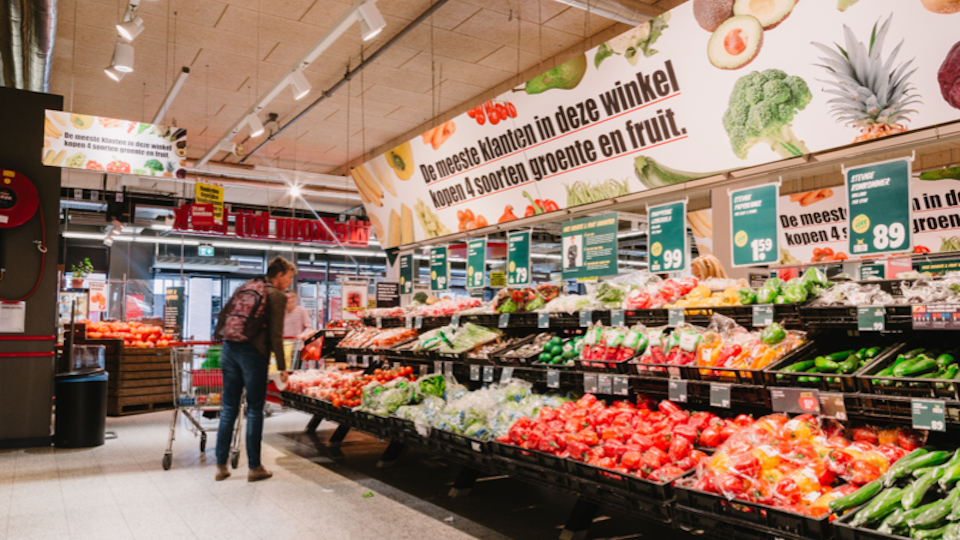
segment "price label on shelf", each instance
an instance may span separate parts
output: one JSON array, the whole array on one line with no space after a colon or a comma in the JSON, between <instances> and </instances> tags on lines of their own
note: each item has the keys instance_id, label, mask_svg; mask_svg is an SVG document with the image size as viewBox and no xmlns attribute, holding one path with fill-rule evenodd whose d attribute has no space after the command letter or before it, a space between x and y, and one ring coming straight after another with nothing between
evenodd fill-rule
<instances>
[{"instance_id":1,"label":"price label on shelf","mask_svg":"<svg viewBox=\"0 0 960 540\"><path fill-rule=\"evenodd\" d=\"M908 251L911 246L911 201L910 192L911 158L901 158L845 169L845 181L849 203L848 222L848 244L850 257Z\"/></svg>"},{"instance_id":2,"label":"price label on shelf","mask_svg":"<svg viewBox=\"0 0 960 540\"><path fill-rule=\"evenodd\" d=\"M657 206L651 206L647 208L647 214L649 218L648 242L650 247L649 259L650 271L655 273L666 272L682 272L687 269L688 261L688 242L686 216L686 200Z\"/></svg>"},{"instance_id":3,"label":"price label on shelf","mask_svg":"<svg viewBox=\"0 0 960 540\"><path fill-rule=\"evenodd\" d=\"M550 324L550 314L545 312L540 312L542 313L538 313L538 328L545 329L549 328Z\"/></svg>"},{"instance_id":4,"label":"price label on shelf","mask_svg":"<svg viewBox=\"0 0 960 540\"><path fill-rule=\"evenodd\" d=\"M585 373L583 376L583 384L585 393L598 393L598 378L597 374L593 373Z\"/></svg>"},{"instance_id":5,"label":"price label on shelf","mask_svg":"<svg viewBox=\"0 0 960 540\"><path fill-rule=\"evenodd\" d=\"M764 327L769 326L773 323L774 315L774 306L769 304L762 305L755 305L752 307L753 315L753 327Z\"/></svg>"},{"instance_id":6,"label":"price label on shelf","mask_svg":"<svg viewBox=\"0 0 960 540\"><path fill-rule=\"evenodd\" d=\"M579 323L581 327L588 327L593 321L593 311L579 311Z\"/></svg>"},{"instance_id":7,"label":"price label on shelf","mask_svg":"<svg viewBox=\"0 0 960 540\"><path fill-rule=\"evenodd\" d=\"M670 380L668 383L668 398L672 401L683 403L687 403L687 381L681 380Z\"/></svg>"},{"instance_id":8,"label":"price label on shelf","mask_svg":"<svg viewBox=\"0 0 960 540\"><path fill-rule=\"evenodd\" d=\"M844 395L839 393L819 393L821 415L828 418L832 418L842 422L847 420L847 414L845 406Z\"/></svg>"},{"instance_id":9,"label":"price label on shelf","mask_svg":"<svg viewBox=\"0 0 960 540\"><path fill-rule=\"evenodd\" d=\"M426 376L427 374L428 376L428 365L426 364L420 364L419 369L420 376L421 378Z\"/></svg>"},{"instance_id":10,"label":"price label on shelf","mask_svg":"<svg viewBox=\"0 0 960 540\"><path fill-rule=\"evenodd\" d=\"M858 306L857 310L858 330L862 332L883 332L885 329L885 308L882 306Z\"/></svg>"},{"instance_id":11,"label":"price label on shelf","mask_svg":"<svg viewBox=\"0 0 960 540\"><path fill-rule=\"evenodd\" d=\"M800 414L804 413L819 414L820 408L819 391L815 389L777 387L770 390L772 409L777 412Z\"/></svg>"},{"instance_id":12,"label":"price label on shelf","mask_svg":"<svg viewBox=\"0 0 960 540\"><path fill-rule=\"evenodd\" d=\"M920 399L914 399L911 401L912 413L912 422L913 428L918 429L943 432L946 431L945 414L945 402L940 400Z\"/></svg>"},{"instance_id":13,"label":"price label on shelf","mask_svg":"<svg viewBox=\"0 0 960 540\"><path fill-rule=\"evenodd\" d=\"M625 318L623 310L612 310L610 313L611 322L611 326L625 326Z\"/></svg>"},{"instance_id":14,"label":"price label on shelf","mask_svg":"<svg viewBox=\"0 0 960 540\"><path fill-rule=\"evenodd\" d=\"M456 327L460 325L460 314L459 313L455 314L451 317L451 325Z\"/></svg>"},{"instance_id":15,"label":"price label on shelf","mask_svg":"<svg viewBox=\"0 0 960 540\"><path fill-rule=\"evenodd\" d=\"M405 316L405 329L409 329L413 328L413 317L409 316Z\"/></svg>"},{"instance_id":16,"label":"price label on shelf","mask_svg":"<svg viewBox=\"0 0 960 540\"><path fill-rule=\"evenodd\" d=\"M777 184L769 184L728 192L731 206L731 219L733 266L738 267L776 264L779 260L778 231L778 208L779 188Z\"/></svg>"},{"instance_id":17,"label":"price label on shelf","mask_svg":"<svg viewBox=\"0 0 960 540\"><path fill-rule=\"evenodd\" d=\"M376 317L376 328L382 328L382 317Z\"/></svg>"},{"instance_id":18,"label":"price label on shelf","mask_svg":"<svg viewBox=\"0 0 960 540\"><path fill-rule=\"evenodd\" d=\"M441 361L434 361L434 368L433 373L442 373L443 366L443 362Z\"/></svg>"},{"instance_id":19,"label":"price label on shelf","mask_svg":"<svg viewBox=\"0 0 960 540\"><path fill-rule=\"evenodd\" d=\"M625 376L613 376L613 394L619 396L625 396L629 395L629 377Z\"/></svg>"},{"instance_id":20,"label":"price label on shelf","mask_svg":"<svg viewBox=\"0 0 960 540\"><path fill-rule=\"evenodd\" d=\"M547 387L554 389L560 388L560 372L555 370L548 370L546 375Z\"/></svg>"},{"instance_id":21,"label":"price label on shelf","mask_svg":"<svg viewBox=\"0 0 960 540\"><path fill-rule=\"evenodd\" d=\"M447 376L453 376L453 371L454 363L451 361L445 361L444 364L444 374Z\"/></svg>"},{"instance_id":22,"label":"price label on shelf","mask_svg":"<svg viewBox=\"0 0 960 540\"><path fill-rule=\"evenodd\" d=\"M499 328L507 328L509 325L510 314L508 313L504 313L500 315L499 320L499 325L498 323Z\"/></svg>"},{"instance_id":23,"label":"price label on shelf","mask_svg":"<svg viewBox=\"0 0 960 540\"><path fill-rule=\"evenodd\" d=\"M492 383L494 380L494 366L483 366L483 370L482 381L486 383Z\"/></svg>"},{"instance_id":24,"label":"price label on shelf","mask_svg":"<svg viewBox=\"0 0 960 540\"><path fill-rule=\"evenodd\" d=\"M481 366L475 364L470 366L470 374L469 376L471 381L480 381L480 370Z\"/></svg>"},{"instance_id":25,"label":"price label on shelf","mask_svg":"<svg viewBox=\"0 0 960 540\"><path fill-rule=\"evenodd\" d=\"M370 366L370 363L371 357L365 354L362 358L362 367L366 368Z\"/></svg>"},{"instance_id":26,"label":"price label on shelf","mask_svg":"<svg viewBox=\"0 0 960 540\"><path fill-rule=\"evenodd\" d=\"M598 393L608 395L613 393L612 376L608 374L598 374Z\"/></svg>"},{"instance_id":27,"label":"price label on shelf","mask_svg":"<svg viewBox=\"0 0 960 540\"><path fill-rule=\"evenodd\" d=\"M725 408L729 409L731 406L731 385L727 384L720 384L714 383L710 385L710 403L711 407Z\"/></svg>"},{"instance_id":28,"label":"price label on shelf","mask_svg":"<svg viewBox=\"0 0 960 540\"><path fill-rule=\"evenodd\" d=\"M352 354L348 354L347 356L347 360L348 366L352 367L356 367L357 363L357 355Z\"/></svg>"},{"instance_id":29,"label":"price label on shelf","mask_svg":"<svg viewBox=\"0 0 960 540\"><path fill-rule=\"evenodd\" d=\"M674 309L668 309L668 326L673 327L677 327L683 325L685 320L685 316L684 309L680 308Z\"/></svg>"},{"instance_id":30,"label":"price label on shelf","mask_svg":"<svg viewBox=\"0 0 960 540\"><path fill-rule=\"evenodd\" d=\"M421 315L417 315L415 321L415 328L417 329L421 329L423 325L423 316Z\"/></svg>"},{"instance_id":31,"label":"price label on shelf","mask_svg":"<svg viewBox=\"0 0 960 540\"><path fill-rule=\"evenodd\" d=\"M501 372L500 381L502 383L506 383L510 381L512 377L514 371L514 367L504 367Z\"/></svg>"}]
</instances>

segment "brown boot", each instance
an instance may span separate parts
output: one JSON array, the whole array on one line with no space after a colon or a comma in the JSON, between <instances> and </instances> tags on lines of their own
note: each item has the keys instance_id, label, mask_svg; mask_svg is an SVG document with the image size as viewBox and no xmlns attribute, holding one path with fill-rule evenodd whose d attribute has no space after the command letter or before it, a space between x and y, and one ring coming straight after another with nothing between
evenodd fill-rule
<instances>
[{"instance_id":1,"label":"brown boot","mask_svg":"<svg viewBox=\"0 0 960 540\"><path fill-rule=\"evenodd\" d=\"M248 475L248 482L254 482L271 478L273 475L273 473L267 470L261 465L257 467L250 469Z\"/></svg>"},{"instance_id":2,"label":"brown boot","mask_svg":"<svg viewBox=\"0 0 960 540\"><path fill-rule=\"evenodd\" d=\"M221 481L230 478L231 474L227 466L223 465L217 465L217 472L215 477L216 481Z\"/></svg>"}]
</instances>

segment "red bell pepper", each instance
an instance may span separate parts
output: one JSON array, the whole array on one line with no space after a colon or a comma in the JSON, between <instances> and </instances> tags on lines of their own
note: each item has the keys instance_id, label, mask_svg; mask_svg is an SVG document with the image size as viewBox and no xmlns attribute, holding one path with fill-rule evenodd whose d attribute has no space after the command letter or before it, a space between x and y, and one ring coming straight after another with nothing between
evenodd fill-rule
<instances>
[{"instance_id":1,"label":"red bell pepper","mask_svg":"<svg viewBox=\"0 0 960 540\"><path fill-rule=\"evenodd\" d=\"M897 441L899 446L908 452L911 452L923 445L923 437L921 433L912 429L899 429L897 435Z\"/></svg>"},{"instance_id":2,"label":"red bell pepper","mask_svg":"<svg viewBox=\"0 0 960 540\"><path fill-rule=\"evenodd\" d=\"M853 441L858 442L865 442L874 445L879 444L879 436L878 432L875 428L868 426L861 426L853 429L852 434Z\"/></svg>"},{"instance_id":3,"label":"red bell pepper","mask_svg":"<svg viewBox=\"0 0 960 540\"><path fill-rule=\"evenodd\" d=\"M717 447L721 442L721 427L717 425L711 425L703 430L700 435L700 444L703 446L713 448Z\"/></svg>"},{"instance_id":4,"label":"red bell pepper","mask_svg":"<svg viewBox=\"0 0 960 540\"><path fill-rule=\"evenodd\" d=\"M693 448L690 440L682 436L674 436L671 442L668 452L669 459L674 462L682 459L688 456L690 452Z\"/></svg>"},{"instance_id":5,"label":"red bell pepper","mask_svg":"<svg viewBox=\"0 0 960 540\"><path fill-rule=\"evenodd\" d=\"M642 458L642 453L637 451L629 450L624 452L620 462L621 466L629 470L633 471L638 469Z\"/></svg>"},{"instance_id":6,"label":"red bell pepper","mask_svg":"<svg viewBox=\"0 0 960 540\"><path fill-rule=\"evenodd\" d=\"M876 465L862 460L855 460L850 465L849 470L852 475L849 479L850 483L861 486L871 482L879 478L881 471Z\"/></svg>"},{"instance_id":7,"label":"red bell pepper","mask_svg":"<svg viewBox=\"0 0 960 540\"><path fill-rule=\"evenodd\" d=\"M697 440L699 435L698 431L695 427L688 425L677 425L673 430L673 435L687 439L691 444L695 444Z\"/></svg>"}]
</instances>

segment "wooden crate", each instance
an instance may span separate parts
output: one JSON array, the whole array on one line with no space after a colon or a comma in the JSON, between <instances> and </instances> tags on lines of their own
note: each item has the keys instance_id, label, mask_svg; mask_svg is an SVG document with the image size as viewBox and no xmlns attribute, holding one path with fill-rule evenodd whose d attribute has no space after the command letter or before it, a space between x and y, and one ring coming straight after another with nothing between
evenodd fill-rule
<instances>
[{"instance_id":1,"label":"wooden crate","mask_svg":"<svg viewBox=\"0 0 960 540\"><path fill-rule=\"evenodd\" d=\"M144 349L122 348L118 354L107 356L106 363L110 377L108 385L108 416L118 416L149 412L174 408L173 375L169 349Z\"/></svg>"}]
</instances>

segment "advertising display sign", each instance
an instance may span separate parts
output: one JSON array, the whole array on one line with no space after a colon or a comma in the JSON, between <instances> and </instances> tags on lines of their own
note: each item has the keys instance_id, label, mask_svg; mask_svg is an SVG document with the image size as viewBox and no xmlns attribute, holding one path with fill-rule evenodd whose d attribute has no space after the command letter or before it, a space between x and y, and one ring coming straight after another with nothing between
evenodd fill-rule
<instances>
[{"instance_id":1,"label":"advertising display sign","mask_svg":"<svg viewBox=\"0 0 960 540\"><path fill-rule=\"evenodd\" d=\"M341 296L342 300L341 309L341 318L344 320L358 320L357 312L367 309L368 305L368 297L369 287L367 281L343 281L341 284Z\"/></svg>"},{"instance_id":2,"label":"advertising display sign","mask_svg":"<svg viewBox=\"0 0 960 540\"><path fill-rule=\"evenodd\" d=\"M911 163L909 159L897 159L844 170L850 210L849 215L849 253L858 257L904 251L911 249L911 210L910 185Z\"/></svg>"},{"instance_id":3,"label":"advertising display sign","mask_svg":"<svg viewBox=\"0 0 960 540\"><path fill-rule=\"evenodd\" d=\"M531 279L530 248L531 231L527 230L508 234L508 243L507 258L508 262L507 273L507 278L508 286L523 286L529 284Z\"/></svg>"},{"instance_id":4,"label":"advertising display sign","mask_svg":"<svg viewBox=\"0 0 960 540\"><path fill-rule=\"evenodd\" d=\"M618 214L615 212L566 222L562 225L561 234L563 279L582 278L594 278L618 274Z\"/></svg>"},{"instance_id":5,"label":"advertising display sign","mask_svg":"<svg viewBox=\"0 0 960 540\"><path fill-rule=\"evenodd\" d=\"M737 267L776 264L779 259L778 230L778 184L768 184L761 186L730 192L733 266Z\"/></svg>"},{"instance_id":6,"label":"advertising display sign","mask_svg":"<svg viewBox=\"0 0 960 540\"><path fill-rule=\"evenodd\" d=\"M430 291L443 291L449 289L449 271L448 250L448 246L439 246L430 248Z\"/></svg>"},{"instance_id":7,"label":"advertising display sign","mask_svg":"<svg viewBox=\"0 0 960 540\"><path fill-rule=\"evenodd\" d=\"M400 307L400 300L399 283L395 282L377 282L375 286L376 294L375 299L377 308L383 308Z\"/></svg>"},{"instance_id":8,"label":"advertising display sign","mask_svg":"<svg viewBox=\"0 0 960 540\"><path fill-rule=\"evenodd\" d=\"M851 258L847 246L847 230L848 212L846 192L840 188L830 189L829 188L780 196L778 209L780 224L780 265L798 265L845 260Z\"/></svg>"},{"instance_id":9,"label":"advertising display sign","mask_svg":"<svg viewBox=\"0 0 960 540\"><path fill-rule=\"evenodd\" d=\"M416 263L413 253L408 253L399 256L399 267L401 294L412 294L414 291L414 277L416 274Z\"/></svg>"},{"instance_id":10,"label":"advertising display sign","mask_svg":"<svg viewBox=\"0 0 960 540\"><path fill-rule=\"evenodd\" d=\"M195 186L195 199L197 204L208 204L213 205L214 217L215 221L222 222L223 218L224 202L224 191L223 187L197 182Z\"/></svg>"},{"instance_id":11,"label":"advertising display sign","mask_svg":"<svg viewBox=\"0 0 960 540\"><path fill-rule=\"evenodd\" d=\"M102 313L107 311L108 301L108 297L107 282L88 282L89 288L89 292L88 313Z\"/></svg>"},{"instance_id":12,"label":"advertising display sign","mask_svg":"<svg viewBox=\"0 0 960 540\"><path fill-rule=\"evenodd\" d=\"M184 287L167 287L165 291L164 310L163 314L164 322L164 332L178 338L180 337L183 329L184 315Z\"/></svg>"},{"instance_id":13,"label":"advertising display sign","mask_svg":"<svg viewBox=\"0 0 960 540\"><path fill-rule=\"evenodd\" d=\"M681 272L686 271L689 263L689 256L688 237L686 231L686 210L687 202L686 200L647 208L650 252L649 262L650 272Z\"/></svg>"},{"instance_id":14,"label":"advertising display sign","mask_svg":"<svg viewBox=\"0 0 960 540\"><path fill-rule=\"evenodd\" d=\"M467 247L467 264L466 287L468 289L484 287L486 263L487 242L485 238L469 240Z\"/></svg>"}]
</instances>

